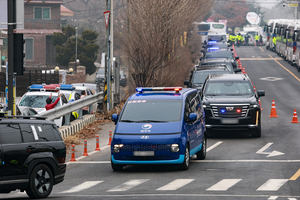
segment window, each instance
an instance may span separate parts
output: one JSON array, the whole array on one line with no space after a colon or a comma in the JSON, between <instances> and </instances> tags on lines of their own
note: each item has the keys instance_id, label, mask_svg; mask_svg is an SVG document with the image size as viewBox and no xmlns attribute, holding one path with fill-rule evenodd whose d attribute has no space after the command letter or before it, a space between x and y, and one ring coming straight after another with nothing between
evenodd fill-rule
<instances>
[{"instance_id":1,"label":"window","mask_svg":"<svg viewBox=\"0 0 300 200\"><path fill-rule=\"evenodd\" d=\"M222 29L226 26L223 24L213 24L213 26L212 24L213 28L218 29Z\"/></svg>"},{"instance_id":2,"label":"window","mask_svg":"<svg viewBox=\"0 0 300 200\"><path fill-rule=\"evenodd\" d=\"M25 96L24 96L19 105L20 106L26 106L34 108L45 108L46 104L46 99L50 96L46 95L27 95ZM52 103L54 103L58 96L52 96ZM59 107L60 105L60 100L57 105L54 107Z\"/></svg>"},{"instance_id":3,"label":"window","mask_svg":"<svg viewBox=\"0 0 300 200\"><path fill-rule=\"evenodd\" d=\"M0 124L0 133L2 144L9 144L18 143L22 143L22 139L19 125L17 124Z\"/></svg>"},{"instance_id":4,"label":"window","mask_svg":"<svg viewBox=\"0 0 300 200\"><path fill-rule=\"evenodd\" d=\"M51 17L50 18L50 13L51 9L48 7L34 7L34 18L37 19L50 19Z\"/></svg>"},{"instance_id":5,"label":"window","mask_svg":"<svg viewBox=\"0 0 300 200\"><path fill-rule=\"evenodd\" d=\"M61 95L62 103L63 104L69 103L68 102L68 101L65 96L64 94Z\"/></svg>"},{"instance_id":6,"label":"window","mask_svg":"<svg viewBox=\"0 0 300 200\"><path fill-rule=\"evenodd\" d=\"M33 142L34 140L33 134L31 130L31 129L28 124L20 124L22 134L24 142Z\"/></svg>"},{"instance_id":7,"label":"window","mask_svg":"<svg viewBox=\"0 0 300 200\"><path fill-rule=\"evenodd\" d=\"M25 49L24 47L25 51L25 60L33 60L34 45L33 44L33 38L26 38L25 41Z\"/></svg>"},{"instance_id":8,"label":"window","mask_svg":"<svg viewBox=\"0 0 300 200\"><path fill-rule=\"evenodd\" d=\"M210 24L202 24L198 25L198 31L206 31L210 30Z\"/></svg>"},{"instance_id":9,"label":"window","mask_svg":"<svg viewBox=\"0 0 300 200\"><path fill-rule=\"evenodd\" d=\"M55 135L55 131L56 131L52 125L48 124L36 124L35 127L36 130L38 135L39 139L40 142L53 141L59 141L59 140L58 136Z\"/></svg>"}]
</instances>

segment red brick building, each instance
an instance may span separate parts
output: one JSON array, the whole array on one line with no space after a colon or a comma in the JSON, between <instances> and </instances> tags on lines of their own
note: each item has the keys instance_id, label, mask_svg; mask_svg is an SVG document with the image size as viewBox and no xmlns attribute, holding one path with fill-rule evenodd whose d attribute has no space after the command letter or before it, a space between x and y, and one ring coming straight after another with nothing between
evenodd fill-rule
<instances>
[{"instance_id":1,"label":"red brick building","mask_svg":"<svg viewBox=\"0 0 300 200\"><path fill-rule=\"evenodd\" d=\"M56 66L56 51L52 41L54 31L55 32L61 32L61 28L63 24L61 18L61 8L62 0L30 0L32 1L24 0L24 30L17 30L18 33L23 33L26 42L24 47L25 51L25 67L46 67L51 68Z\"/></svg>"}]
</instances>

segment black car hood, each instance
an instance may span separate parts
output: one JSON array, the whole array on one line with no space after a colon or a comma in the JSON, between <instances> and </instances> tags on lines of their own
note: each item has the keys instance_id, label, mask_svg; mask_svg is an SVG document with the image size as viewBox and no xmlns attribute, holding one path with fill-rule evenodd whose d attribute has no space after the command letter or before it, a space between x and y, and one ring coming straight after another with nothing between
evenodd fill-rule
<instances>
[{"instance_id":1,"label":"black car hood","mask_svg":"<svg viewBox=\"0 0 300 200\"><path fill-rule=\"evenodd\" d=\"M254 96L204 96L203 101L203 103L207 105L208 104L256 104L256 97Z\"/></svg>"}]
</instances>

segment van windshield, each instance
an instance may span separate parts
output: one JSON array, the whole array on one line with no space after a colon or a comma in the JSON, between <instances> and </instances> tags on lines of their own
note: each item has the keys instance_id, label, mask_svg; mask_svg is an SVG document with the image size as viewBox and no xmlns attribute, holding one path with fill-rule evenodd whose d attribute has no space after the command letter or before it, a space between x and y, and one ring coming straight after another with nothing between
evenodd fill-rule
<instances>
[{"instance_id":1,"label":"van windshield","mask_svg":"<svg viewBox=\"0 0 300 200\"><path fill-rule=\"evenodd\" d=\"M25 106L35 108L45 108L46 104L46 99L50 96L46 95L26 95L21 101L19 105L20 106ZM52 103L54 103L57 98L57 96L52 96ZM60 106L60 100L56 106L56 107Z\"/></svg>"},{"instance_id":2,"label":"van windshield","mask_svg":"<svg viewBox=\"0 0 300 200\"><path fill-rule=\"evenodd\" d=\"M148 99L146 100L131 100L127 102L120 120L122 122L142 122L140 123L147 122L172 122L179 121L181 120L182 110L182 100L171 100L167 99L167 100Z\"/></svg>"}]
</instances>

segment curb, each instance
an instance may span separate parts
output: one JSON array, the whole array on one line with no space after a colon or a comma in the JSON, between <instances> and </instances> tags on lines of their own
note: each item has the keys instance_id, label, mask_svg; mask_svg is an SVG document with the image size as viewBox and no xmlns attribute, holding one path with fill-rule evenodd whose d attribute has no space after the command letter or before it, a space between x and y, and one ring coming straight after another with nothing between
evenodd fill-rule
<instances>
[{"instance_id":1,"label":"curb","mask_svg":"<svg viewBox=\"0 0 300 200\"><path fill-rule=\"evenodd\" d=\"M78 119L72 122L70 126L63 126L59 128L58 128L61 134L61 137L64 139L69 136L73 135L80 131L85 127L83 126L93 123L95 120L95 115L85 115L84 114L83 119Z\"/></svg>"}]
</instances>

